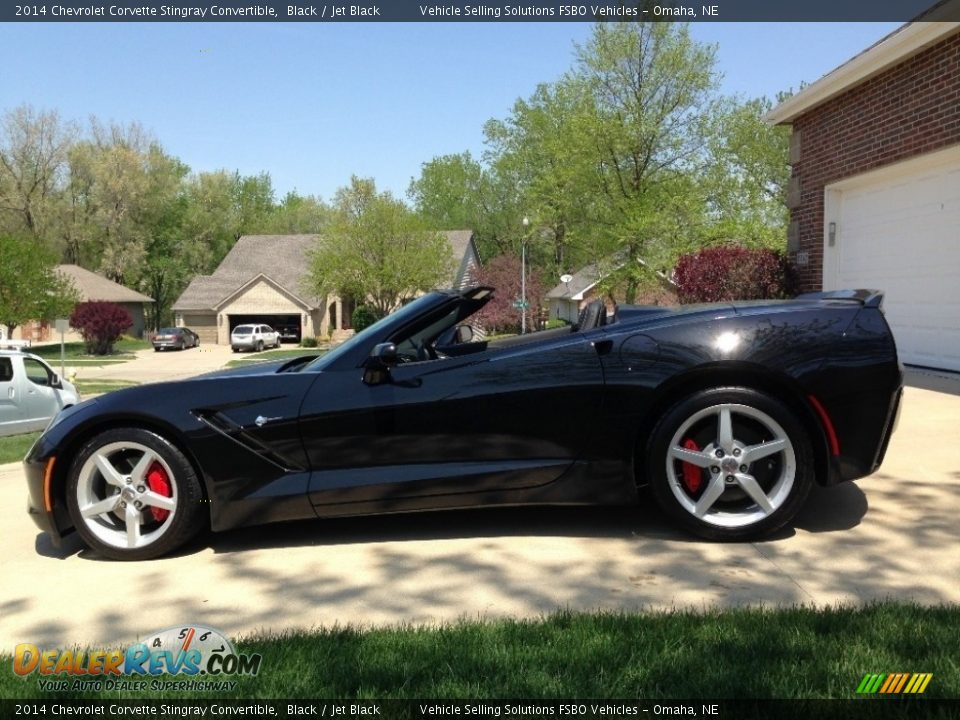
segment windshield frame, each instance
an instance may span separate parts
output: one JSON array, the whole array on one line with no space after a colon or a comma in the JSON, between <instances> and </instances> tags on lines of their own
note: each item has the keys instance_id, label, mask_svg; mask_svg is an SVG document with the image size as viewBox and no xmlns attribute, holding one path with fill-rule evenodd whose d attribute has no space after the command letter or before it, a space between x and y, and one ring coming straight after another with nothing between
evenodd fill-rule
<instances>
[{"instance_id":1,"label":"windshield frame","mask_svg":"<svg viewBox=\"0 0 960 720\"><path fill-rule=\"evenodd\" d=\"M333 349L303 367L302 370L306 372L327 370L344 358L356 352L363 346L379 336L386 338L396 333L399 329L420 317L441 300L450 300L457 296L439 291L435 291L421 296L380 319ZM358 367L369 352L368 350L360 360L349 367Z\"/></svg>"}]
</instances>

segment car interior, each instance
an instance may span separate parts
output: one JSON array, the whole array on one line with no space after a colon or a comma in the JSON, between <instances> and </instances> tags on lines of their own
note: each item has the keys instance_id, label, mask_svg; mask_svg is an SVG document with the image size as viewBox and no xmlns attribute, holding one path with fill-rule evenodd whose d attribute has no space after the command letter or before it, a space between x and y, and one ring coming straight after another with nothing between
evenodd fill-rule
<instances>
[{"instance_id":1,"label":"car interior","mask_svg":"<svg viewBox=\"0 0 960 720\"><path fill-rule=\"evenodd\" d=\"M513 347L542 341L578 332L585 332L613 323L616 318L616 312L609 319L604 300L596 299L585 306L580 312L577 323L563 327L494 339L489 341L478 337L475 327L463 321L483 306L472 307L472 303L466 302L444 312L441 316L430 319L429 324L415 328L409 328L395 336L393 340L397 347L398 359L401 363L417 362L468 355L494 349Z\"/></svg>"}]
</instances>

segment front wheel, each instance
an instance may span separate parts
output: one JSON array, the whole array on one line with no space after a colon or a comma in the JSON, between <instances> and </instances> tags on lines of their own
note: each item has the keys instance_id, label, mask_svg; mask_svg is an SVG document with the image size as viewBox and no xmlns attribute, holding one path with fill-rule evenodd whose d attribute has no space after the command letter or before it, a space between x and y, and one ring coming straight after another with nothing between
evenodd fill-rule
<instances>
[{"instance_id":1,"label":"front wheel","mask_svg":"<svg viewBox=\"0 0 960 720\"><path fill-rule=\"evenodd\" d=\"M139 560L155 558L182 546L203 528L202 492L199 481L190 463L178 449L161 436L141 428L118 428L98 434L82 448L71 465L67 481L67 504L69 513L78 533L88 546L107 557L120 560Z\"/></svg>"},{"instance_id":2,"label":"front wheel","mask_svg":"<svg viewBox=\"0 0 960 720\"><path fill-rule=\"evenodd\" d=\"M731 387L700 391L686 398L667 411L653 431L647 453L647 472L653 494L660 506L686 529L709 539L735 541L751 540L771 533L791 520L803 504L811 488L814 471L812 447L806 432L791 410L777 399L752 389Z\"/></svg>"},{"instance_id":3,"label":"front wheel","mask_svg":"<svg viewBox=\"0 0 960 720\"><path fill-rule=\"evenodd\" d=\"M262 340L258 340L256 344L256 348L255 348L257 352L262 352L264 348L264 344Z\"/></svg>"}]
</instances>

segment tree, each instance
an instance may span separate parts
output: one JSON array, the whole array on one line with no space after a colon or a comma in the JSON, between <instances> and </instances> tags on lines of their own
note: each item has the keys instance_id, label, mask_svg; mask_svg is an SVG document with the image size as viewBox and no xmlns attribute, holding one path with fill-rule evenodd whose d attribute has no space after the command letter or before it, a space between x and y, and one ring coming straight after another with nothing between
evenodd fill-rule
<instances>
[{"instance_id":1,"label":"tree","mask_svg":"<svg viewBox=\"0 0 960 720\"><path fill-rule=\"evenodd\" d=\"M705 241L709 243L734 241L747 246L782 249L789 215L786 205L786 187L790 177L789 156L790 129L783 126L770 126L761 119L773 106L766 97L742 102L730 100L719 117L718 130L709 143L709 167L701 176L703 193L708 199L709 226L705 232Z\"/></svg>"},{"instance_id":2,"label":"tree","mask_svg":"<svg viewBox=\"0 0 960 720\"><path fill-rule=\"evenodd\" d=\"M388 192L378 193L373 180L354 176L349 187L341 188L335 196L333 216L327 231L310 258L309 288L320 296L335 292L364 299L381 315L385 315L397 307L403 300L440 285L448 284L454 268L450 245L442 234L429 231L421 219Z\"/></svg>"},{"instance_id":3,"label":"tree","mask_svg":"<svg viewBox=\"0 0 960 720\"><path fill-rule=\"evenodd\" d=\"M591 96L594 116L590 124L599 162L600 185L605 199L605 223L612 248L625 260L626 302L632 302L644 277L640 259L657 266L658 256L676 254L670 246L694 225L691 219L703 214L693 181L705 163L705 151L716 109L715 48L692 41L686 25L666 22L634 22L630 23L598 23L589 42L578 48L576 75L581 78Z\"/></svg>"},{"instance_id":4,"label":"tree","mask_svg":"<svg viewBox=\"0 0 960 720\"><path fill-rule=\"evenodd\" d=\"M468 151L460 154L440 156L422 164L420 177L411 181L407 196L414 202L418 213L428 226L444 229L470 229L474 231L478 249L482 257L489 257L518 249L522 231L521 222L524 212L517 177L508 174L509 167L483 165L472 157Z\"/></svg>"},{"instance_id":5,"label":"tree","mask_svg":"<svg viewBox=\"0 0 960 720\"><path fill-rule=\"evenodd\" d=\"M56 111L37 111L25 104L7 112L0 123L0 224L0 231L24 232L37 239L45 239L55 199L65 177L69 149L76 137L76 130L72 124L63 123Z\"/></svg>"},{"instance_id":6,"label":"tree","mask_svg":"<svg viewBox=\"0 0 960 720\"><path fill-rule=\"evenodd\" d=\"M513 177L513 185L521 195L524 212L550 249L546 262L552 275L558 276L572 266L578 266L587 260L583 253L571 252L583 240L589 241L593 228L589 221L592 205L597 195L597 163L590 134L591 100L582 81L569 76L564 82L540 85L529 100L517 100L510 116L504 121L491 120L483 127L489 149L487 157L500 176ZM534 263L538 259L534 246Z\"/></svg>"},{"instance_id":7,"label":"tree","mask_svg":"<svg viewBox=\"0 0 960 720\"><path fill-rule=\"evenodd\" d=\"M0 322L6 327L8 338L15 328L29 321L47 319L66 314L76 301L77 295L71 283L56 273L54 258L31 238L0 234Z\"/></svg>"},{"instance_id":8,"label":"tree","mask_svg":"<svg viewBox=\"0 0 960 720\"><path fill-rule=\"evenodd\" d=\"M322 234L330 220L330 208L317 196L302 196L291 190L282 200L279 205L275 207L267 223L269 232L275 234Z\"/></svg>"},{"instance_id":9,"label":"tree","mask_svg":"<svg viewBox=\"0 0 960 720\"><path fill-rule=\"evenodd\" d=\"M74 262L98 269L115 282L134 286L139 281L158 227L169 223L169 216L177 203L187 168L177 159L167 154L156 140L136 124L105 126L93 119L90 139L77 143L70 151L70 180L63 203L60 230L65 256Z\"/></svg>"},{"instance_id":10,"label":"tree","mask_svg":"<svg viewBox=\"0 0 960 720\"><path fill-rule=\"evenodd\" d=\"M496 291L494 297L482 309L478 314L478 319L489 330L504 332L518 332L521 326L521 310L512 304L522 298L521 269L521 259L514 255L501 255L490 260L477 271L477 284L492 286ZM541 272L528 266L526 282L526 299L530 306L526 309L527 327L536 327L534 320L540 316L546 291Z\"/></svg>"},{"instance_id":11,"label":"tree","mask_svg":"<svg viewBox=\"0 0 960 720\"><path fill-rule=\"evenodd\" d=\"M120 305L108 302L97 301L77 304L70 318L70 325L79 330L86 344L88 354L105 355L112 353L114 344L133 323L130 313Z\"/></svg>"}]
</instances>

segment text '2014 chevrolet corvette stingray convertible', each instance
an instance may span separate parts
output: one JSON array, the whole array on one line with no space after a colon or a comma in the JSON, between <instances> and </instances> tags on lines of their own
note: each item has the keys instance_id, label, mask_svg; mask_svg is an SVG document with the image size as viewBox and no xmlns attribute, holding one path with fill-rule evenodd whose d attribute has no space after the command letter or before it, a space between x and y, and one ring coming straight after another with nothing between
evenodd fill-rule
<instances>
[{"instance_id":1,"label":"text '2014 chevrolet corvette stingray convertible'","mask_svg":"<svg viewBox=\"0 0 960 720\"><path fill-rule=\"evenodd\" d=\"M651 495L684 528L712 540L744 540L766 535L792 520L815 481L825 486L869 475L879 467L895 424L903 384L894 341L881 309L882 294L870 291L835 291L782 300L671 307L620 306L611 314L599 299L584 308L575 326L486 341L468 321L493 295L490 287L475 287L460 291L436 291L414 300L323 356L256 365L180 381L125 389L83 402L57 416L25 458L30 514L55 542L75 529L86 544L110 559L147 559L175 549L208 526L214 531L274 521L482 506L533 504L629 504Z\"/></svg>"}]
</instances>

